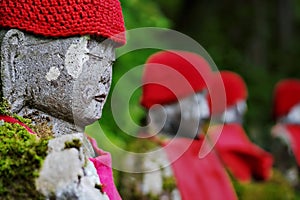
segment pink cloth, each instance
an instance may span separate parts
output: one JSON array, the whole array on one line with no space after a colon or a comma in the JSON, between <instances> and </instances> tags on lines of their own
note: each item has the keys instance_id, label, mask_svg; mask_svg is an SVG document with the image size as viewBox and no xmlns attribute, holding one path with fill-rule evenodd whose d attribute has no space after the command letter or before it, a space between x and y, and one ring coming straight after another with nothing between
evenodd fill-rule
<instances>
[{"instance_id":1,"label":"pink cloth","mask_svg":"<svg viewBox=\"0 0 300 200\"><path fill-rule=\"evenodd\" d=\"M103 190L108 196L110 200L121 200L121 198L115 186L113 179L112 167L111 162L112 162L110 153L104 151L98 148L97 144L95 139L91 138L89 138L95 151L98 155L97 157L93 158L89 158L93 163L97 171L97 173L100 179L100 181L103 186Z\"/></svg>"},{"instance_id":2,"label":"pink cloth","mask_svg":"<svg viewBox=\"0 0 300 200\"><path fill-rule=\"evenodd\" d=\"M271 174L273 162L273 156L251 142L244 131L240 124L225 124L224 127L216 125L209 134L209 136L214 144L216 144L215 147L220 157L224 163L227 168L231 171L234 177L241 181L250 181L252 177L261 180L265 180L269 178ZM221 132L219 139L217 136L220 130Z\"/></svg>"},{"instance_id":3,"label":"pink cloth","mask_svg":"<svg viewBox=\"0 0 300 200\"><path fill-rule=\"evenodd\" d=\"M166 143L164 147L172 166L177 183L177 186L180 192L182 200L222 200L224 199L229 200L233 200L237 199L236 195L232 186L229 178L226 172L214 151L212 151L205 156L204 158L200 159L198 155L203 141L203 137L199 140L194 140L186 138L176 138Z\"/></svg>"}]
</instances>

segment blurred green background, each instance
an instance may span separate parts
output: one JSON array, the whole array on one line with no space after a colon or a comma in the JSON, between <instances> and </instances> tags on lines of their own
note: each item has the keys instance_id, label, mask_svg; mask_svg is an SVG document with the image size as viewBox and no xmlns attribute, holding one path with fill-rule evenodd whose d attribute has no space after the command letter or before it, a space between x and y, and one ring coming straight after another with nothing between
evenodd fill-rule
<instances>
[{"instance_id":1,"label":"blurred green background","mask_svg":"<svg viewBox=\"0 0 300 200\"><path fill-rule=\"evenodd\" d=\"M244 126L250 138L256 143L265 149L270 151L270 129L274 122L272 118L272 95L275 84L281 79L293 77L300 78L300 69L297 62L300 57L300 1L292 0L263 1L255 0L244 1L236 0L219 1L214 0L121 0L127 30L142 27L162 27L176 30L193 38L206 49L220 70L231 70L240 74L245 80L249 90L248 111L245 117ZM87 128L86 132L96 138L100 147L110 151L111 144L105 138L120 148L124 148L133 137L119 129L114 120L111 109L110 95L105 106L101 120ZM143 64L148 57L156 50L145 49L141 51L135 51L121 57L117 60L113 68L113 83L110 91L114 91L114 86L121 77L125 73L133 67ZM130 113L134 122L138 124L145 114L144 110L140 107L139 102L141 91L137 90L130 99ZM124 122L132 135L136 134L137 129L126 115L124 110L120 108L119 116ZM140 80L141 73L132 78L133 81ZM119 98L121 103L122 97L127 91L120 91ZM128 86L133 83L127 82Z\"/></svg>"}]
</instances>

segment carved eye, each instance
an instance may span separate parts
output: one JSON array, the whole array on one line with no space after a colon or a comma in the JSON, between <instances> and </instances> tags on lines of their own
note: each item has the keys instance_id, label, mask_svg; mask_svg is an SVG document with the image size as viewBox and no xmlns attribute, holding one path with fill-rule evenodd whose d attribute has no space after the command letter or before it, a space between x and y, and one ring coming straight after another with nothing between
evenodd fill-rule
<instances>
[{"instance_id":1,"label":"carved eye","mask_svg":"<svg viewBox=\"0 0 300 200\"><path fill-rule=\"evenodd\" d=\"M98 55L93 54L88 52L85 53L85 54L95 59L100 61L103 60L103 57Z\"/></svg>"}]
</instances>

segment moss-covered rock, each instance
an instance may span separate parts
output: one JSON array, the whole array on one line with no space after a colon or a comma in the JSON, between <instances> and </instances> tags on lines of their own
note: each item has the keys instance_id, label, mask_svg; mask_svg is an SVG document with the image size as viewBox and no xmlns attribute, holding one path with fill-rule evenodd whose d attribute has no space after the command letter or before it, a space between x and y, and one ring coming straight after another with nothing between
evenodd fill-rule
<instances>
[{"instance_id":1,"label":"moss-covered rock","mask_svg":"<svg viewBox=\"0 0 300 200\"><path fill-rule=\"evenodd\" d=\"M21 199L25 200L34 199L45 199L41 194L36 191L35 186L35 179L38 177L39 171L47 154L48 142L52 135L49 127L44 125L37 125L33 126L30 119L26 119L16 115L13 115L7 111L8 105L5 100L0 106L0 115L8 115L12 116L28 126L34 131L38 130L36 135L30 133L22 126L18 124L7 123L1 120L0 127L0 199L10 200L11 199Z\"/></svg>"}]
</instances>

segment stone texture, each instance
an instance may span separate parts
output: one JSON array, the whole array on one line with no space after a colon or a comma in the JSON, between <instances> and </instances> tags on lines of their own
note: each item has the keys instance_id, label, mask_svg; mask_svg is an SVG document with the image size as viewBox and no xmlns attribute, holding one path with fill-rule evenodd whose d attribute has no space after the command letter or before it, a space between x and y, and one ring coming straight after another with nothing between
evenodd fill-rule
<instances>
[{"instance_id":1,"label":"stone texture","mask_svg":"<svg viewBox=\"0 0 300 200\"><path fill-rule=\"evenodd\" d=\"M48 148L49 146L49 152L45 160L39 175L39 177L36 181L36 189L49 199L54 197L58 200L70 199L79 200L104 200L108 199L108 196L95 187L101 185L100 181L93 163L91 163L83 152L83 146L77 147L65 148L65 144L69 142L70 143L75 140L80 140L81 144L83 142L83 138L82 134L71 134L62 136L49 141Z\"/></svg>"}]
</instances>

